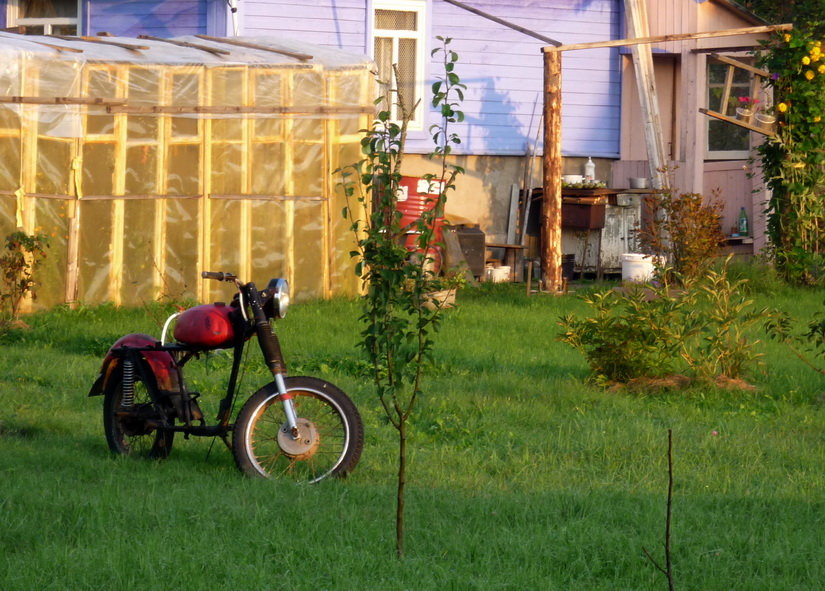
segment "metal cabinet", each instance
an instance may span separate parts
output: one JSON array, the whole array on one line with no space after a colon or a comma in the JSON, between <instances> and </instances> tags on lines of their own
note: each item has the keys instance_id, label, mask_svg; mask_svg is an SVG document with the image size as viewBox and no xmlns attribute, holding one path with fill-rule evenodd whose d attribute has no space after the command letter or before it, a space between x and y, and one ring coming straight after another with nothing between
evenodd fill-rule
<instances>
[{"instance_id":1,"label":"metal cabinet","mask_svg":"<svg viewBox=\"0 0 825 591\"><path fill-rule=\"evenodd\" d=\"M575 271L582 273L610 274L621 272L622 253L639 252L638 231L641 221L641 210L642 196L638 194L620 193L606 206L604 227L600 230L590 230L562 229L562 253L575 255Z\"/></svg>"}]
</instances>

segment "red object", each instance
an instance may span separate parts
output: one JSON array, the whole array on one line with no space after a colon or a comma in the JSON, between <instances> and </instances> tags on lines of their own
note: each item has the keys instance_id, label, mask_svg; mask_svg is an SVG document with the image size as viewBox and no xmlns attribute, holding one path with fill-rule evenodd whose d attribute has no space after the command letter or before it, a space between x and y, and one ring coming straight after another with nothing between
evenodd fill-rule
<instances>
[{"instance_id":1,"label":"red object","mask_svg":"<svg viewBox=\"0 0 825 591\"><path fill-rule=\"evenodd\" d=\"M397 201L397 207L401 215L400 225L405 234L404 247L411 252L421 253L422 249L417 242L422 230L419 225L422 215L435 209L438 201L442 183L438 181L430 181L421 178L403 176L399 182L400 190ZM432 236L427 246L426 251L427 256L433 259L436 273L439 271L441 262L441 244L443 240L444 217L432 218Z\"/></svg>"},{"instance_id":2,"label":"red object","mask_svg":"<svg viewBox=\"0 0 825 591\"><path fill-rule=\"evenodd\" d=\"M107 354L102 364L100 374L91 389L89 396L103 394L107 387L114 371L121 364L120 360L112 351L123 347L142 348L159 346L158 340L146 334L133 333L123 336L114 343ZM180 391L179 377L177 364L169 352L163 351L141 351L140 355L148 364L160 390L170 391Z\"/></svg>"},{"instance_id":3,"label":"red object","mask_svg":"<svg viewBox=\"0 0 825 591\"><path fill-rule=\"evenodd\" d=\"M201 305L191 308L182 313L178 319L174 331L174 338L179 342L194 347L210 349L226 348L232 346L234 339L234 329L230 315L233 309L222 303Z\"/></svg>"}]
</instances>

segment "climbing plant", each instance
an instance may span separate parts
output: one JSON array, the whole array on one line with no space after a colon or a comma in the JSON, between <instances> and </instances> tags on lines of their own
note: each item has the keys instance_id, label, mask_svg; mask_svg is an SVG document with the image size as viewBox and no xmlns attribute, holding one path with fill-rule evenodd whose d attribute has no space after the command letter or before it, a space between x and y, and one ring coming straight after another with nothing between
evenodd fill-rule
<instances>
[{"instance_id":1,"label":"climbing plant","mask_svg":"<svg viewBox=\"0 0 825 591\"><path fill-rule=\"evenodd\" d=\"M778 124L776 136L768 138L759 148L765 181L773 192L767 210L768 231L771 243L771 253L779 270L786 279L796 284L825 285L825 156L825 49L812 32L817 29L813 24L806 28L777 34L764 44L758 64L772 73L768 83L773 89Z\"/></svg>"}]
</instances>

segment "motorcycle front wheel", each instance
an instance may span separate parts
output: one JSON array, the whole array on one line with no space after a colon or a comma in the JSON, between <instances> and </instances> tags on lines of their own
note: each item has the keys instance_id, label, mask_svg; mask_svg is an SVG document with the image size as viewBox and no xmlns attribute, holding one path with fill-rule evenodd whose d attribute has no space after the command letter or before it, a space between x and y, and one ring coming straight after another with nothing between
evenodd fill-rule
<instances>
[{"instance_id":1,"label":"motorcycle front wheel","mask_svg":"<svg viewBox=\"0 0 825 591\"><path fill-rule=\"evenodd\" d=\"M274 383L269 384L251 396L239 413L233 432L233 452L237 465L245 474L255 477L286 477L299 482L315 483L329 476L342 477L354 469L360 458L364 438L362 420L355 406L346 394L331 383L313 377L287 377L285 381L287 392L291 394L298 420L298 437L294 437L287 424L280 396Z\"/></svg>"},{"instance_id":2,"label":"motorcycle front wheel","mask_svg":"<svg viewBox=\"0 0 825 591\"><path fill-rule=\"evenodd\" d=\"M115 382L107 390L104 397L103 414L104 430L109 448L114 454L159 459L167 458L171 450L175 432L156 428L163 422L163 418L152 401L147 386L141 378L136 375L134 383L134 397L124 405L122 376L115 378Z\"/></svg>"}]
</instances>

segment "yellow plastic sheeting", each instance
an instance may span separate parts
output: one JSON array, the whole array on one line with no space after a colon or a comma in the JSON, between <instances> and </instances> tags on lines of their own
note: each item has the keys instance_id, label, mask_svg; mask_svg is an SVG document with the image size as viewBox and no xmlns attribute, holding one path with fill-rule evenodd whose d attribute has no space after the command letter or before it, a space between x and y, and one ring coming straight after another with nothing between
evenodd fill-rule
<instances>
[{"instance_id":1,"label":"yellow plastic sheeting","mask_svg":"<svg viewBox=\"0 0 825 591\"><path fill-rule=\"evenodd\" d=\"M222 292L200 278L201 270L228 270L263 284L276 275L290 278L297 299L359 292L349 253L354 245L348 223L339 216L345 202L336 191L333 170L359 159L360 132L374 112L372 64L366 57L272 38L238 39L245 47L187 36L173 41L198 45L188 48L164 41L106 38L96 42L0 33L0 208L0 230L7 234L21 224L27 233L45 232L54 242L38 279L45 289L36 307L74 300L135 305L154 299L218 296ZM145 47L128 49L107 44L113 42ZM206 46L230 52L218 54L203 50ZM54 44L73 51L55 51Z\"/></svg>"}]
</instances>

